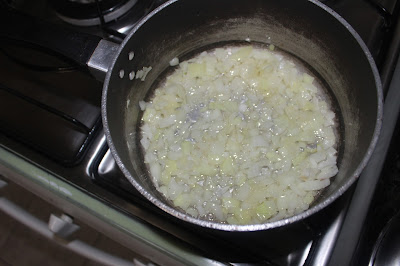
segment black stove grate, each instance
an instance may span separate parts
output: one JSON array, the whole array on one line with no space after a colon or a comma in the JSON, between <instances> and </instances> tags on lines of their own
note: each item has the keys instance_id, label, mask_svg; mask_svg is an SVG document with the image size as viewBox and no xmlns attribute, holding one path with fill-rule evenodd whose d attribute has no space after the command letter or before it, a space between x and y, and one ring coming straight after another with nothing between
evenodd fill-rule
<instances>
[{"instance_id":1,"label":"black stove grate","mask_svg":"<svg viewBox=\"0 0 400 266\"><path fill-rule=\"evenodd\" d=\"M76 66L64 61L55 55L34 47L30 47L20 43L8 43L4 40L0 45L0 133L12 139L16 140L45 155L53 160L66 166L74 165L79 162L97 131L101 127L100 104L102 84L80 70Z\"/></svg>"}]
</instances>

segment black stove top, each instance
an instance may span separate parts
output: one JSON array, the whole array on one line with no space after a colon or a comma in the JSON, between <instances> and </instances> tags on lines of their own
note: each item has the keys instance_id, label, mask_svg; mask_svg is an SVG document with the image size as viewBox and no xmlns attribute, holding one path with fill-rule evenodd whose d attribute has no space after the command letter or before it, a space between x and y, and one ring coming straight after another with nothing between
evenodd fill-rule
<instances>
[{"instance_id":1,"label":"black stove top","mask_svg":"<svg viewBox=\"0 0 400 266\"><path fill-rule=\"evenodd\" d=\"M265 263L283 265L319 265L328 261L324 248L333 249L336 237L346 215L346 209L351 199L354 188L349 191L332 208L337 210L323 229L309 232L313 237L312 241L300 244L298 248L272 258L262 253L262 249L255 253L240 252L244 247L239 244L216 238L203 232L197 232L189 228L183 228L172 219L144 200L124 177L114 162L106 144L101 127L100 112L100 101L102 84L68 61L48 51L18 43L0 42L0 144L12 150L44 168L65 177L72 183L97 196L112 206L142 219L198 248L208 256L244 262L257 258ZM388 91L397 60L400 41L397 27L400 4L395 0L326 0L322 1L335 10L352 25L366 43L378 65L384 87L385 93ZM118 1L91 1L90 12L85 14L71 12L71 7L77 4L72 1L54 1L41 1L34 5L28 1L4 1L0 5L12 6L18 9L49 21L82 31L91 33L116 42L120 42L138 19L164 1L127 0L116 4L114 7L132 5L130 9L121 11L119 16L109 20L108 14L114 10L110 5ZM371 217L384 217L387 221L397 210L398 196L394 197L399 181L399 160L398 149L393 148L389 154L384 174L380 181L360 242L366 243L357 249L359 256L354 261L361 265L365 263L365 254L370 253L385 222ZM94 24L96 10L103 12ZM77 19L89 24L82 26L76 23ZM398 139L393 139L393 146L398 144ZM103 9L99 8L98 3L103 5Z\"/></svg>"},{"instance_id":2,"label":"black stove top","mask_svg":"<svg viewBox=\"0 0 400 266\"><path fill-rule=\"evenodd\" d=\"M394 138L392 139L385 163L382 170L381 176L376 186L375 195L372 200L370 208L367 215L365 224L361 232L360 240L355 253L354 260L357 265L366 265L371 262L372 265L391 265L400 259L400 255L398 251L398 246L400 233L399 229L400 223L399 219L400 211L400 137L400 119L393 133ZM371 256L366 256L363 254L371 254Z\"/></svg>"},{"instance_id":3,"label":"black stove top","mask_svg":"<svg viewBox=\"0 0 400 266\"><path fill-rule=\"evenodd\" d=\"M1 131L9 137L17 140L46 155L63 165L70 165L78 163L97 129L101 127L100 104L102 84L80 71L74 66L44 52L28 47L2 43L0 50L0 72L0 95Z\"/></svg>"}]
</instances>

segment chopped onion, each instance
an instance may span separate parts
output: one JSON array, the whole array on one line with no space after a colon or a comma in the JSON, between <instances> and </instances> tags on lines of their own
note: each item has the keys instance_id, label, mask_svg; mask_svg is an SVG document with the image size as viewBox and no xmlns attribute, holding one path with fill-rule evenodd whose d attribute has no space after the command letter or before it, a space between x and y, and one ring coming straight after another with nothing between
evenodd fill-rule
<instances>
[{"instance_id":1,"label":"chopped onion","mask_svg":"<svg viewBox=\"0 0 400 266\"><path fill-rule=\"evenodd\" d=\"M169 62L170 66L175 66L179 64L179 59L176 57L174 58Z\"/></svg>"},{"instance_id":2,"label":"chopped onion","mask_svg":"<svg viewBox=\"0 0 400 266\"><path fill-rule=\"evenodd\" d=\"M204 52L189 60L181 62L176 57L170 61L170 66L179 66L155 92L150 102L139 102L140 108L144 111L141 129L141 144L143 148L145 161L157 189L178 208L194 217L223 223L252 224L282 219L304 211L310 206L318 192L330 184L330 178L337 174L336 155L335 114L326 99L317 79L310 74L299 70L303 69L272 45L265 49L249 45L240 47L224 47ZM150 68L144 68L137 72L136 78L144 79Z\"/></svg>"}]
</instances>

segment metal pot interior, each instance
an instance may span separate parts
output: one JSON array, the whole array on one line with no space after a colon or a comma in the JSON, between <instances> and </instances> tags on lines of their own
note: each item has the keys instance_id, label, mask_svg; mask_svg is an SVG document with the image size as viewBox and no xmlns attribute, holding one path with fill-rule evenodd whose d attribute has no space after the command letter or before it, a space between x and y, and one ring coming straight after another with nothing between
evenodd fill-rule
<instances>
[{"instance_id":1,"label":"metal pot interior","mask_svg":"<svg viewBox=\"0 0 400 266\"><path fill-rule=\"evenodd\" d=\"M107 75L103 95L102 107L105 130L111 150L117 163L131 183L148 199L165 211L183 220L205 227L231 231L252 231L273 228L302 219L320 210L337 198L356 180L371 153L379 131L382 99L379 77L374 63L358 35L337 15L316 1L276 1L254 0L250 1L226 0L215 1L205 0L203 1L171 1L157 9L138 25L122 44L119 57L114 61L112 69ZM148 96L160 75L170 68L169 61L175 57L181 58L224 42L244 41L247 37L254 42L271 43L309 65L312 71L320 76L327 85L337 107L337 113L340 118L340 160L339 173L332 180L331 184L312 205L308 211L282 221L258 225L242 226L221 224L198 220L181 213L160 196L150 180L143 162L139 146L138 126L141 116L138 102ZM130 80L129 73L150 66L152 67L145 80L136 79Z\"/></svg>"}]
</instances>

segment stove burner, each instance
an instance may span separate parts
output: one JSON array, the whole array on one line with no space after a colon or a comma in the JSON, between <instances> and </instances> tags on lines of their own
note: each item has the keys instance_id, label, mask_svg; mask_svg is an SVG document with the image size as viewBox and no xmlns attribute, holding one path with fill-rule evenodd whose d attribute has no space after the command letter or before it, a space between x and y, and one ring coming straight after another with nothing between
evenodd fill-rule
<instances>
[{"instance_id":1,"label":"stove burner","mask_svg":"<svg viewBox=\"0 0 400 266\"><path fill-rule=\"evenodd\" d=\"M104 23L106 23L117 19L124 15L137 5L138 0L65 0L54 0L52 3L58 17L64 21L73 25L80 26L94 26L99 25L103 22L100 20L104 19Z\"/></svg>"}]
</instances>

